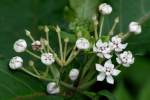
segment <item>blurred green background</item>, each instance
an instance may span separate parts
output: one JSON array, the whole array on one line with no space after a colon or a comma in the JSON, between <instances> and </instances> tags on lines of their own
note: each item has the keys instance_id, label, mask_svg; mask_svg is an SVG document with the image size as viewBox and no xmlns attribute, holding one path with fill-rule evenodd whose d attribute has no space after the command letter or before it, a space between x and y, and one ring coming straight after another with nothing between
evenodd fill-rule
<instances>
[{"instance_id":1,"label":"blurred green background","mask_svg":"<svg viewBox=\"0 0 150 100\"><path fill-rule=\"evenodd\" d=\"M113 6L113 12L110 17L109 15L106 19L104 32L106 32L110 29L114 19L116 16L120 16L120 22L119 27L117 31L120 32L127 32L128 28L129 21L137 21L145 16L145 15L150 14L150 0L0 0L0 100L10 100L14 99L23 100L42 100L40 99L47 100L47 99L54 100L63 100L63 97L57 96L48 96L44 93L45 91L45 83L39 81L24 74L17 71L13 71L13 72L8 69L8 62L11 57L18 54L14 53L12 46L15 40L19 38L26 38L24 33L24 29L28 29L32 32L35 37L39 37L43 34L38 34L38 25L54 25L58 24L63 26L67 25L64 15L66 6L69 6L71 9L68 15L66 15L70 17L75 16L79 18L88 21L96 10L96 8L100 2L107 2ZM135 64L128 68L122 68L122 73L116 79L117 82L114 86L110 85L104 85L107 83L96 83L92 88L104 89L108 89L113 93L117 100L150 100L150 56L149 58L150 52L150 21L148 18L143 25L143 31L141 35L137 36L132 36L129 40L129 47L128 49L132 51L136 57ZM75 98L78 100L84 100L78 96ZM54 40L55 39L51 38L52 44L54 45ZM69 14L74 14L76 15L69 16ZM26 54L21 54L22 56L26 56ZM93 89L97 92L98 90ZM50 36L53 37L53 35Z\"/></svg>"}]
</instances>

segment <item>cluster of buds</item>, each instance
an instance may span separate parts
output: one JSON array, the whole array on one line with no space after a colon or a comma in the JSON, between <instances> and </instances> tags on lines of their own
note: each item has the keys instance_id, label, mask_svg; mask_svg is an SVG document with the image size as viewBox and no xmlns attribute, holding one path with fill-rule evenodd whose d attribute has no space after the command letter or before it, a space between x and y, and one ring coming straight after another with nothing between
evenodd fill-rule
<instances>
[{"instance_id":1,"label":"cluster of buds","mask_svg":"<svg viewBox=\"0 0 150 100\"><path fill-rule=\"evenodd\" d=\"M31 31L25 30L27 36L31 39L32 43L30 44L32 48L32 51L27 49L28 46L26 40L22 39L17 40L14 44L14 49L17 53L26 52L32 56L40 60L42 64L46 66L46 71L43 72L38 70L34 65L34 62L30 63L30 66L32 66L34 72L30 71L23 67L23 60L21 57L17 56L12 58L9 63L10 68L14 70L19 69L21 69L27 73L35 77L41 79L48 80L50 81L47 86L47 92L50 94L55 94L59 93L61 89L60 85L68 86L68 84L60 81L62 80L60 80L61 75L57 78L56 75L62 74L62 69L63 69L71 63L72 63L79 53L80 51L82 54L82 51L89 52L96 56L99 62L98 61L96 64L92 64L96 66L95 74L98 70L99 74L95 77L98 81L102 81L106 78L107 83L112 84L114 84L114 80L113 76L117 76L122 71L118 69L121 66L128 67L132 64L134 63L134 59L133 54L129 51L125 51L126 47L127 47L128 43L123 43L124 41L123 40L131 34L133 33L138 34L140 34L142 30L140 24L137 22L131 22L129 25L129 32L114 35L114 31L116 26L119 21L118 17L116 18L112 27L112 28L107 36L103 36L102 31L103 27L104 19L105 16L111 14L112 10L112 7L106 3L104 3L99 6L99 10L102 19L99 22L97 16L92 17L94 24L94 32L95 38L94 43L80 34L80 35L76 41L76 42L73 47L71 53L69 48L67 48L69 40L68 38L65 38L63 43L62 41L61 34L61 30L58 26L54 28L56 33L57 33L59 46L59 55L53 50L49 42L50 42L49 38L49 34L50 28L49 30L48 26L44 26L43 29L45 33L46 38L42 38L39 40L35 40L32 36L30 32ZM80 73L79 69L73 68L69 72L68 76L69 80L74 83L79 77ZM34 53L34 51L36 51L40 52L40 57L39 55ZM48 76L50 74L54 76L50 80ZM54 65L61 66L59 70L56 66L52 66ZM113 64L112 60L113 61L116 61L117 65ZM69 88L70 87L73 86L71 82L71 86L69 84ZM98 30L98 25L100 25L100 27ZM111 59L115 58L115 60ZM92 36L90 37L93 37L93 33Z\"/></svg>"}]
</instances>

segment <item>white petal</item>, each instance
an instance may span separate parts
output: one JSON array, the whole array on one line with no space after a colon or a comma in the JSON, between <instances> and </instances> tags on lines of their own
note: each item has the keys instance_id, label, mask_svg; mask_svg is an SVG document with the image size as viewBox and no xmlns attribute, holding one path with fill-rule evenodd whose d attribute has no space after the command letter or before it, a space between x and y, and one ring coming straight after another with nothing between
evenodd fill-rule
<instances>
[{"instance_id":1,"label":"white petal","mask_svg":"<svg viewBox=\"0 0 150 100\"><path fill-rule=\"evenodd\" d=\"M104 58L102 54L101 53L97 53L97 56L101 58Z\"/></svg>"},{"instance_id":2,"label":"white petal","mask_svg":"<svg viewBox=\"0 0 150 100\"><path fill-rule=\"evenodd\" d=\"M93 52L97 52L97 49L94 44L93 48Z\"/></svg>"},{"instance_id":3,"label":"white petal","mask_svg":"<svg viewBox=\"0 0 150 100\"><path fill-rule=\"evenodd\" d=\"M112 56L109 54L104 54L104 56L106 59L110 59Z\"/></svg>"},{"instance_id":4,"label":"white petal","mask_svg":"<svg viewBox=\"0 0 150 100\"><path fill-rule=\"evenodd\" d=\"M124 44L122 44L122 49L125 49L127 47L128 43Z\"/></svg>"},{"instance_id":5,"label":"white petal","mask_svg":"<svg viewBox=\"0 0 150 100\"><path fill-rule=\"evenodd\" d=\"M122 48L115 48L116 53L117 52L121 52L122 50Z\"/></svg>"},{"instance_id":6,"label":"white petal","mask_svg":"<svg viewBox=\"0 0 150 100\"><path fill-rule=\"evenodd\" d=\"M117 61L120 65L122 63L120 59L118 58L116 58Z\"/></svg>"},{"instance_id":7,"label":"white petal","mask_svg":"<svg viewBox=\"0 0 150 100\"><path fill-rule=\"evenodd\" d=\"M117 76L121 71L116 69L114 69L112 73L113 76Z\"/></svg>"},{"instance_id":8,"label":"white petal","mask_svg":"<svg viewBox=\"0 0 150 100\"><path fill-rule=\"evenodd\" d=\"M112 84L114 84L114 80L112 76L107 76L106 79L107 83Z\"/></svg>"},{"instance_id":9,"label":"white petal","mask_svg":"<svg viewBox=\"0 0 150 100\"><path fill-rule=\"evenodd\" d=\"M96 45L98 48L101 44L102 46L102 40L99 39L96 43Z\"/></svg>"},{"instance_id":10,"label":"white petal","mask_svg":"<svg viewBox=\"0 0 150 100\"><path fill-rule=\"evenodd\" d=\"M111 59L110 59L106 61L104 65L104 67L107 67L114 68L114 66L111 61Z\"/></svg>"},{"instance_id":11,"label":"white petal","mask_svg":"<svg viewBox=\"0 0 150 100\"><path fill-rule=\"evenodd\" d=\"M106 73L99 73L101 74L97 75L97 81L103 81L104 80L106 75L104 74Z\"/></svg>"},{"instance_id":12,"label":"white petal","mask_svg":"<svg viewBox=\"0 0 150 100\"><path fill-rule=\"evenodd\" d=\"M103 66L99 64L96 64L96 70L101 72L105 72L103 71L105 70Z\"/></svg>"}]
</instances>

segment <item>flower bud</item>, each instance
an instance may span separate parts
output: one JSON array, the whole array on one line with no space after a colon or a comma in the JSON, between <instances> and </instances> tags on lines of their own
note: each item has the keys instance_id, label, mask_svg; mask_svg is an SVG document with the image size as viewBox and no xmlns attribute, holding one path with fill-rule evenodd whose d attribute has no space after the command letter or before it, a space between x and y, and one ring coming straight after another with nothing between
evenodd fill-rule
<instances>
[{"instance_id":1,"label":"flower bud","mask_svg":"<svg viewBox=\"0 0 150 100\"><path fill-rule=\"evenodd\" d=\"M79 70L77 69L72 69L69 74L69 76L70 80L74 81L78 78L79 72Z\"/></svg>"},{"instance_id":2,"label":"flower bud","mask_svg":"<svg viewBox=\"0 0 150 100\"><path fill-rule=\"evenodd\" d=\"M25 40L24 39L21 39L17 40L14 44L14 50L19 53L22 52L24 52L26 50L27 46L27 44Z\"/></svg>"},{"instance_id":3,"label":"flower bud","mask_svg":"<svg viewBox=\"0 0 150 100\"><path fill-rule=\"evenodd\" d=\"M30 31L26 30L25 31L27 36L30 36L31 35Z\"/></svg>"},{"instance_id":4,"label":"flower bud","mask_svg":"<svg viewBox=\"0 0 150 100\"><path fill-rule=\"evenodd\" d=\"M40 41L34 41L32 44L32 49L38 51L42 49L42 45Z\"/></svg>"},{"instance_id":5,"label":"flower bud","mask_svg":"<svg viewBox=\"0 0 150 100\"><path fill-rule=\"evenodd\" d=\"M14 70L22 67L23 65L23 59L21 57L17 56L15 57L13 57L10 61L9 63L9 67Z\"/></svg>"},{"instance_id":6,"label":"flower bud","mask_svg":"<svg viewBox=\"0 0 150 100\"><path fill-rule=\"evenodd\" d=\"M97 16L95 14L92 18L93 21L95 26L99 25L98 24Z\"/></svg>"},{"instance_id":7,"label":"flower bud","mask_svg":"<svg viewBox=\"0 0 150 100\"><path fill-rule=\"evenodd\" d=\"M47 92L50 94L56 94L60 92L60 89L55 82L50 82L47 86Z\"/></svg>"},{"instance_id":8,"label":"flower bud","mask_svg":"<svg viewBox=\"0 0 150 100\"><path fill-rule=\"evenodd\" d=\"M129 31L135 33L136 34L140 34L142 30L141 27L141 25L139 23L135 22L131 22L129 25Z\"/></svg>"},{"instance_id":9,"label":"flower bud","mask_svg":"<svg viewBox=\"0 0 150 100\"><path fill-rule=\"evenodd\" d=\"M49 31L49 30L48 26L44 26L44 30L47 34Z\"/></svg>"},{"instance_id":10,"label":"flower bud","mask_svg":"<svg viewBox=\"0 0 150 100\"><path fill-rule=\"evenodd\" d=\"M79 38L76 42L76 47L79 49L88 49L90 46L90 44L88 40L84 38Z\"/></svg>"},{"instance_id":11,"label":"flower bud","mask_svg":"<svg viewBox=\"0 0 150 100\"><path fill-rule=\"evenodd\" d=\"M66 42L69 42L69 38L66 38L65 37L64 42L68 43Z\"/></svg>"},{"instance_id":12,"label":"flower bud","mask_svg":"<svg viewBox=\"0 0 150 100\"><path fill-rule=\"evenodd\" d=\"M104 3L99 6L99 10L103 15L107 15L111 14L112 10L112 7L106 3Z\"/></svg>"},{"instance_id":13,"label":"flower bud","mask_svg":"<svg viewBox=\"0 0 150 100\"><path fill-rule=\"evenodd\" d=\"M46 65L50 65L55 62L55 60L53 54L49 53L43 53L41 56L41 62Z\"/></svg>"},{"instance_id":14,"label":"flower bud","mask_svg":"<svg viewBox=\"0 0 150 100\"><path fill-rule=\"evenodd\" d=\"M59 26L56 26L56 32L59 33L60 33L61 30Z\"/></svg>"},{"instance_id":15,"label":"flower bud","mask_svg":"<svg viewBox=\"0 0 150 100\"><path fill-rule=\"evenodd\" d=\"M115 23L119 23L119 17L118 17L116 18L115 19Z\"/></svg>"},{"instance_id":16,"label":"flower bud","mask_svg":"<svg viewBox=\"0 0 150 100\"><path fill-rule=\"evenodd\" d=\"M29 62L29 66L34 66L34 63L31 59Z\"/></svg>"}]
</instances>

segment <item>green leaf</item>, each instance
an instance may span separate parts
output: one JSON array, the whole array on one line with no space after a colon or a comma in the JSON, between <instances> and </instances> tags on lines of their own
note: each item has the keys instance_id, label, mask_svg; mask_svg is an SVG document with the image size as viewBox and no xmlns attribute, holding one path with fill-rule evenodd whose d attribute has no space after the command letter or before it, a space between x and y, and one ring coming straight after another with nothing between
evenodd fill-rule
<instances>
[{"instance_id":1,"label":"green leaf","mask_svg":"<svg viewBox=\"0 0 150 100\"><path fill-rule=\"evenodd\" d=\"M135 63L131 66L130 67L128 70L124 70L123 73L124 77L127 77L125 78L129 80L127 81L130 81L138 87L138 86L142 86L143 84L143 80L145 82L150 79L149 76L150 70L150 66L149 68L150 62L149 63L150 59L145 57L140 57L136 56Z\"/></svg>"},{"instance_id":2,"label":"green leaf","mask_svg":"<svg viewBox=\"0 0 150 100\"><path fill-rule=\"evenodd\" d=\"M108 98L108 100L117 100L114 96L113 94L106 90L102 90L96 94L101 97L102 96L104 96Z\"/></svg>"},{"instance_id":3,"label":"green leaf","mask_svg":"<svg viewBox=\"0 0 150 100\"><path fill-rule=\"evenodd\" d=\"M75 34L71 34L63 31L61 31L61 38L64 39L68 38L70 43L75 43L76 42L76 38Z\"/></svg>"},{"instance_id":4,"label":"green leaf","mask_svg":"<svg viewBox=\"0 0 150 100\"><path fill-rule=\"evenodd\" d=\"M118 87L115 89L114 94L117 100L133 100L130 95L123 83L118 84Z\"/></svg>"},{"instance_id":5,"label":"green leaf","mask_svg":"<svg viewBox=\"0 0 150 100\"><path fill-rule=\"evenodd\" d=\"M149 100L150 98L150 81L146 82L143 86L143 87L139 93L138 100Z\"/></svg>"},{"instance_id":6,"label":"green leaf","mask_svg":"<svg viewBox=\"0 0 150 100\"><path fill-rule=\"evenodd\" d=\"M66 100L61 96L51 95L49 96L34 96L23 98L17 98L20 100L20 99L23 100Z\"/></svg>"},{"instance_id":7,"label":"green leaf","mask_svg":"<svg viewBox=\"0 0 150 100\"><path fill-rule=\"evenodd\" d=\"M91 20L93 15L95 15L97 6L98 6L100 0L69 0L70 6L76 13L76 17L83 20L89 20L90 21Z\"/></svg>"}]
</instances>

